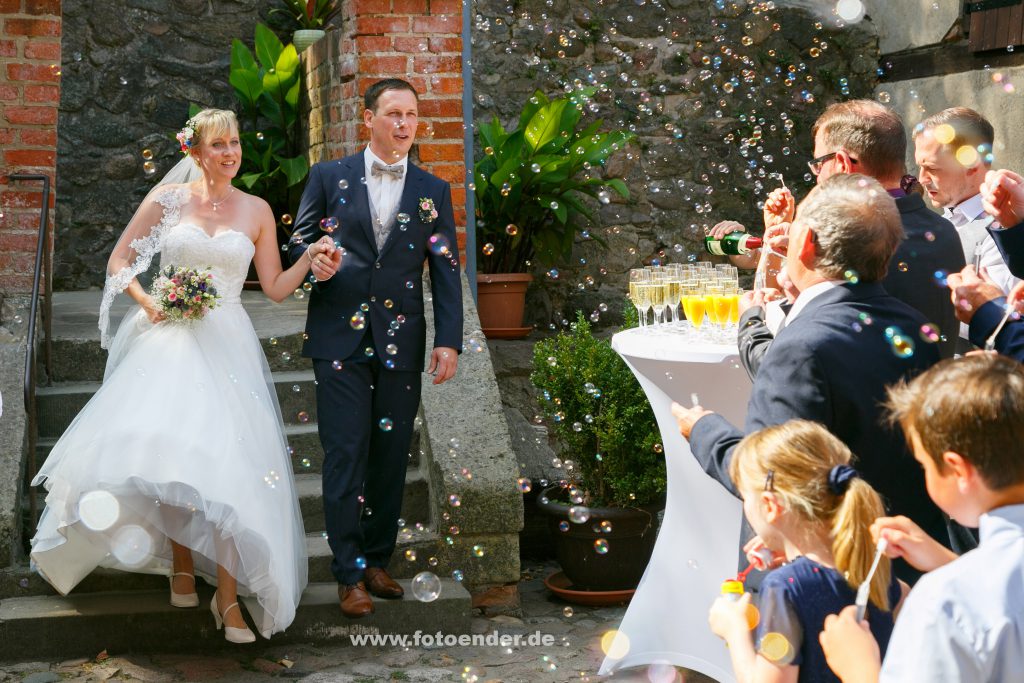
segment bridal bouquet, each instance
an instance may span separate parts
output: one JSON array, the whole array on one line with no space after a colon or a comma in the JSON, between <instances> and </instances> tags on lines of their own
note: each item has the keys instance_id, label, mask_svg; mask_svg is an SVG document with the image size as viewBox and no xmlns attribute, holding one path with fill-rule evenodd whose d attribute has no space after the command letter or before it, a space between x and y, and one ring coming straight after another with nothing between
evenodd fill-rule
<instances>
[{"instance_id":1,"label":"bridal bouquet","mask_svg":"<svg viewBox=\"0 0 1024 683\"><path fill-rule=\"evenodd\" d=\"M162 270L152 285L151 293L164 312L168 320L188 322L200 320L212 309L217 306L218 294L213 282L213 276L210 272L191 268L168 266Z\"/></svg>"}]
</instances>

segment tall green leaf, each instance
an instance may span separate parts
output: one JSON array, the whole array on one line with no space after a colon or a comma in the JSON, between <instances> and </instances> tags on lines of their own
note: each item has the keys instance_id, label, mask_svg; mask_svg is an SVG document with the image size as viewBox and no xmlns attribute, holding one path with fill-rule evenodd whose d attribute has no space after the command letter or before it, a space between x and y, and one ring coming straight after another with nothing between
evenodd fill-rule
<instances>
[{"instance_id":1,"label":"tall green leaf","mask_svg":"<svg viewBox=\"0 0 1024 683\"><path fill-rule=\"evenodd\" d=\"M568 103L564 100L557 100L537 110L524 130L524 137L532 153L547 144L558 136L561 117L564 110Z\"/></svg>"},{"instance_id":2,"label":"tall green leaf","mask_svg":"<svg viewBox=\"0 0 1024 683\"><path fill-rule=\"evenodd\" d=\"M273 157L279 164L287 179L288 186L294 185L302 181L308 173L308 163L305 157L301 155L293 158L285 158L278 156Z\"/></svg>"},{"instance_id":3,"label":"tall green leaf","mask_svg":"<svg viewBox=\"0 0 1024 683\"><path fill-rule=\"evenodd\" d=\"M271 29L262 23L257 23L255 31L255 41L256 55L263 69L268 71L275 68L280 55L284 50L284 46Z\"/></svg>"}]
</instances>

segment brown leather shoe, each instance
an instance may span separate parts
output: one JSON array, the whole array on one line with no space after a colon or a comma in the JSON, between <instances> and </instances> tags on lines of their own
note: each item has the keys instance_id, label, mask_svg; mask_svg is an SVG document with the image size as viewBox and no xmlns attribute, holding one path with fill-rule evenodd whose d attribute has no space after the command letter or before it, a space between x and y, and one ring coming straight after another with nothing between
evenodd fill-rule
<instances>
[{"instance_id":1,"label":"brown leather shoe","mask_svg":"<svg viewBox=\"0 0 1024 683\"><path fill-rule=\"evenodd\" d=\"M403 588L391 578L385 569L374 567L368 567L365 571L365 579L371 593L375 596L387 599L394 599L401 598L404 594Z\"/></svg>"},{"instance_id":2,"label":"brown leather shoe","mask_svg":"<svg viewBox=\"0 0 1024 683\"><path fill-rule=\"evenodd\" d=\"M371 614L375 611L372 599L367 592L364 582L361 581L352 585L343 585L339 584L338 592L341 610L346 617L353 618L360 618Z\"/></svg>"}]
</instances>

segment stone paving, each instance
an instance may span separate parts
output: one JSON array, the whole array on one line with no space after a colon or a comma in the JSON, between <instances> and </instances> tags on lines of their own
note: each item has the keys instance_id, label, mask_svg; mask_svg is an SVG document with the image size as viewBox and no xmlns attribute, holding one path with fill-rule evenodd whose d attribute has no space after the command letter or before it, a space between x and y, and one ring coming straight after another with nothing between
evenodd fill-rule
<instances>
[{"instance_id":1,"label":"stone paving","mask_svg":"<svg viewBox=\"0 0 1024 683\"><path fill-rule=\"evenodd\" d=\"M569 605L550 595L541 580L558 568L552 563L532 563L525 568L519 585L522 603L522 617L502 616L473 618L474 633L531 634L538 631L551 637L552 645L532 647L468 646L417 647L332 645L328 646L276 646L264 640L255 648L243 648L211 654L137 654L122 656L115 652L84 660L0 664L0 683L55 683L59 681L142 681L160 683L215 681L222 683L256 683L275 680L292 680L304 683L375 683L381 681L439 683L449 681L556 683L575 681L606 681L648 683L713 683L711 678L687 671L635 669L609 678L595 676L602 659L601 635L618 626L626 607L597 608Z\"/></svg>"}]
</instances>

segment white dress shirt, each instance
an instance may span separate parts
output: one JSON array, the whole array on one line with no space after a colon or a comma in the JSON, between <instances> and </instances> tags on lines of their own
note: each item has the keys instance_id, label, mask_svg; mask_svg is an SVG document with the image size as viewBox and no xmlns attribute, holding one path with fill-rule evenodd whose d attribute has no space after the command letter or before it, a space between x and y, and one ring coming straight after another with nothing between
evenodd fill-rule
<instances>
[{"instance_id":1,"label":"white dress shirt","mask_svg":"<svg viewBox=\"0 0 1024 683\"><path fill-rule=\"evenodd\" d=\"M390 164L376 156L367 145L364 156L365 176L369 200L374 210L381 221L387 222L396 212L403 192L408 170L408 156ZM397 180L385 173L375 178L372 174L372 165L375 160L383 165L398 166L403 167L403 177Z\"/></svg>"},{"instance_id":2,"label":"white dress shirt","mask_svg":"<svg viewBox=\"0 0 1024 683\"><path fill-rule=\"evenodd\" d=\"M976 194L952 208L944 208L944 216L952 222L957 231L962 243L967 264L973 264L977 261L981 267L985 268L992 279L1006 292L1020 281L1011 274L991 235L985 229L992 223L992 217L986 214L983 208L981 194Z\"/></svg>"},{"instance_id":3,"label":"white dress shirt","mask_svg":"<svg viewBox=\"0 0 1024 683\"><path fill-rule=\"evenodd\" d=\"M902 607L889 643L879 683L1009 682L1022 680L1024 665L1024 505L1011 505L992 510L980 518L980 546L951 563L927 574L919 580Z\"/></svg>"},{"instance_id":4,"label":"white dress shirt","mask_svg":"<svg viewBox=\"0 0 1024 683\"><path fill-rule=\"evenodd\" d=\"M831 280L818 283L800 292L797 298L785 319L785 324L788 326L813 299L838 286L843 283L843 280Z\"/></svg>"}]
</instances>

